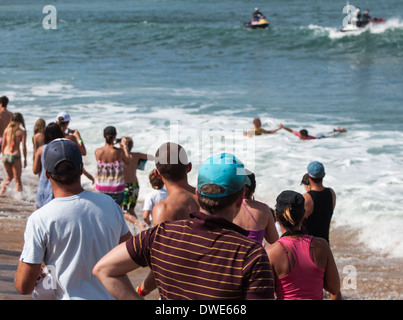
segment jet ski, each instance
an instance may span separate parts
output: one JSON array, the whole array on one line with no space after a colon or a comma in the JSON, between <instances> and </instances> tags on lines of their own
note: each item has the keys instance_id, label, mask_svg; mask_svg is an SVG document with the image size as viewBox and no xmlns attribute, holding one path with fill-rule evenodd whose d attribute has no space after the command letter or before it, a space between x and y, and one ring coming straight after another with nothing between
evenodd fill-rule
<instances>
[{"instance_id":1,"label":"jet ski","mask_svg":"<svg viewBox=\"0 0 403 320\"><path fill-rule=\"evenodd\" d=\"M341 32L345 32L358 31L365 29L366 27L374 24L378 24L385 23L386 21L383 17L372 20L367 23L358 22L355 24L351 23L351 22L345 26L343 26L340 30Z\"/></svg>"},{"instance_id":2,"label":"jet ski","mask_svg":"<svg viewBox=\"0 0 403 320\"><path fill-rule=\"evenodd\" d=\"M269 27L269 21L265 18L261 18L257 21L252 19L250 22L248 22L244 23L244 26L251 29L256 29L265 28Z\"/></svg>"}]
</instances>

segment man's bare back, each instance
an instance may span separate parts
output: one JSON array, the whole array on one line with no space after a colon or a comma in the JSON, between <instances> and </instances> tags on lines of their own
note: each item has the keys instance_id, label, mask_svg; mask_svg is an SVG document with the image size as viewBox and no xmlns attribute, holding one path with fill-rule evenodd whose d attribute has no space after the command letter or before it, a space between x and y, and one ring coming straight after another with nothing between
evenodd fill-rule
<instances>
[{"instance_id":1,"label":"man's bare back","mask_svg":"<svg viewBox=\"0 0 403 320\"><path fill-rule=\"evenodd\" d=\"M168 190L169 196L164 200L159 203L154 207L152 212L153 220L153 224L155 225L164 221L181 220L188 219L191 212L199 211L200 208L198 203L197 198L194 187L189 186L187 189L180 187L173 187Z\"/></svg>"}]
</instances>

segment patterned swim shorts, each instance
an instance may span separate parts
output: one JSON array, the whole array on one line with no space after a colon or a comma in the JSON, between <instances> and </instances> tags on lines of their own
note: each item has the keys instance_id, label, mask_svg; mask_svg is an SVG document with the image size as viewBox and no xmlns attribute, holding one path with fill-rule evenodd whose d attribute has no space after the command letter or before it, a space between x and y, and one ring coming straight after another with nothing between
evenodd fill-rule
<instances>
[{"instance_id":1,"label":"patterned swim shorts","mask_svg":"<svg viewBox=\"0 0 403 320\"><path fill-rule=\"evenodd\" d=\"M135 208L137 201L139 193L139 184L137 183L126 183L125 185L123 201L123 210L129 212L130 210Z\"/></svg>"}]
</instances>

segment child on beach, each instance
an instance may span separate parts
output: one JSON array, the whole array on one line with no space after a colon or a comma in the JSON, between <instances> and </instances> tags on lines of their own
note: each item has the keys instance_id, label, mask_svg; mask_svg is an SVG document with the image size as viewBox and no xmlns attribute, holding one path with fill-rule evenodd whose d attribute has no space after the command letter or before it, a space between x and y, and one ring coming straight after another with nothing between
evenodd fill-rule
<instances>
[{"instance_id":1,"label":"child on beach","mask_svg":"<svg viewBox=\"0 0 403 320\"><path fill-rule=\"evenodd\" d=\"M144 202L143 211L143 219L147 224L151 226L152 222L150 218L152 215L152 211L155 205L166 198L168 195L167 191L164 187L164 182L156 177L153 169L149 174L149 180L151 185L154 190L146 195Z\"/></svg>"},{"instance_id":2,"label":"child on beach","mask_svg":"<svg viewBox=\"0 0 403 320\"><path fill-rule=\"evenodd\" d=\"M142 230L145 228L145 224L137 220L137 216L134 209L137 203L139 192L139 186L138 179L136 174L139 164L139 160L152 160L155 158L153 156L142 153L135 152L131 152L133 145L133 141L130 137L126 136L121 138L120 147L128 151L128 162L124 164L124 182L125 184L123 198L122 208L125 214L125 219L139 226Z\"/></svg>"},{"instance_id":3,"label":"child on beach","mask_svg":"<svg viewBox=\"0 0 403 320\"><path fill-rule=\"evenodd\" d=\"M27 164L26 132L24 119L21 113L14 113L9 124L4 131L3 136L3 141L1 147L1 151L3 155L3 163L8 177L3 182L2 187L0 192L0 196L3 196L10 182L15 178L16 190L18 192L22 192L23 189L21 180L22 168L20 145L22 145L22 149L24 158L24 162L23 167L25 168ZM20 124L24 129L24 130L20 128Z\"/></svg>"}]
</instances>

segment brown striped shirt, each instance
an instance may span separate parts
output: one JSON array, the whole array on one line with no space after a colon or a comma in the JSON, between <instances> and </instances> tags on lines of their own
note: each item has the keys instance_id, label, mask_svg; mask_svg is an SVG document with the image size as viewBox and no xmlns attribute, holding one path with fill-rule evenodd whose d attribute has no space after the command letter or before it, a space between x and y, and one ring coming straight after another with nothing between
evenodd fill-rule
<instances>
[{"instance_id":1,"label":"brown striped shirt","mask_svg":"<svg viewBox=\"0 0 403 320\"><path fill-rule=\"evenodd\" d=\"M196 212L191 214L190 219L177 221L164 222L129 239L126 244L129 253L134 262L143 267L148 266L152 269L162 299L171 299L175 300L188 299L274 299L273 281L270 264L266 253L260 244L246 237L247 231L225 219L215 216Z\"/></svg>"}]
</instances>

